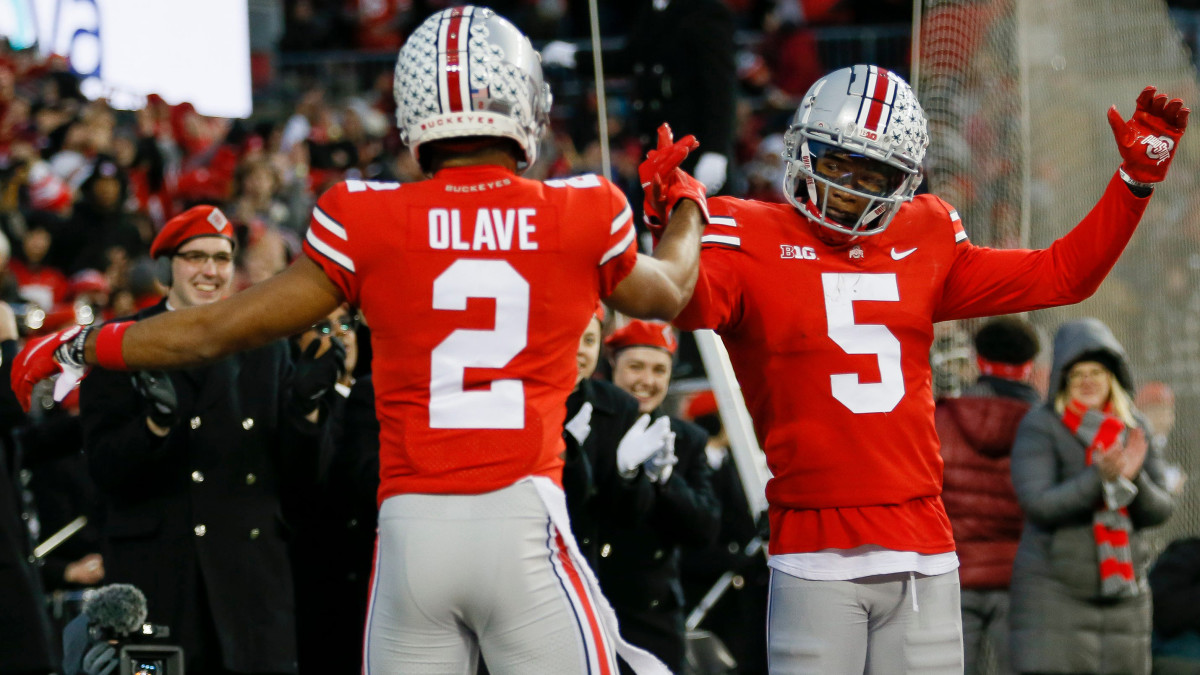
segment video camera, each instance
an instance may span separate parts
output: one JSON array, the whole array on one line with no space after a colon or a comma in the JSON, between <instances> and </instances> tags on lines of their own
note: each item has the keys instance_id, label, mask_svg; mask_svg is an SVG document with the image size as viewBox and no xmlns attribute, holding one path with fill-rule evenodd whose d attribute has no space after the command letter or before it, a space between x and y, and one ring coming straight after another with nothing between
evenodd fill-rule
<instances>
[{"instance_id":1,"label":"video camera","mask_svg":"<svg viewBox=\"0 0 1200 675\"><path fill-rule=\"evenodd\" d=\"M169 635L169 627L145 623L147 612L145 596L136 587L126 584L111 584L95 591L85 602L82 614L67 625L64 634L64 675L185 675L182 647L162 643Z\"/></svg>"}]
</instances>

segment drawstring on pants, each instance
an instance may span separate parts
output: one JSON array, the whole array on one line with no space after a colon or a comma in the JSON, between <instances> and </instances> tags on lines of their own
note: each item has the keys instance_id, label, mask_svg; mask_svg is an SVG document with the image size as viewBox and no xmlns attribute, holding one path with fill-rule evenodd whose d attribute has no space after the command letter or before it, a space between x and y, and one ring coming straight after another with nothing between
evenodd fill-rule
<instances>
[{"instance_id":1,"label":"drawstring on pants","mask_svg":"<svg viewBox=\"0 0 1200 675\"><path fill-rule=\"evenodd\" d=\"M917 587L915 581L915 573L910 570L910 592L912 600L912 606L914 613L919 613L919 608L917 596Z\"/></svg>"}]
</instances>

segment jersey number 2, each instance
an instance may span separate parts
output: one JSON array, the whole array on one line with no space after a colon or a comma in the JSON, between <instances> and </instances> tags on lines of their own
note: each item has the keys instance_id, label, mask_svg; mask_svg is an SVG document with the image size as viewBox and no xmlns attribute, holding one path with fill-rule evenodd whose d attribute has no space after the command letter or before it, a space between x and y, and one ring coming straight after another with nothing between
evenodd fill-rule
<instances>
[{"instance_id":1,"label":"jersey number 2","mask_svg":"<svg viewBox=\"0 0 1200 675\"><path fill-rule=\"evenodd\" d=\"M886 413L894 409L905 394L900 342L885 325L854 323L853 301L899 301L898 282L893 274L823 273L822 279L829 337L848 354L873 355L877 357L881 380L875 383L862 383L857 373L831 374L832 395L854 413Z\"/></svg>"},{"instance_id":2,"label":"jersey number 2","mask_svg":"<svg viewBox=\"0 0 1200 675\"><path fill-rule=\"evenodd\" d=\"M459 259L438 276L433 285L433 309L465 311L469 298L493 298L496 304L494 329L488 330L460 329L454 331L432 351L429 411L430 428L451 429L524 429L525 398L523 384L519 379L492 380L490 389L464 390L464 380L466 368L502 368L527 346L530 297L529 284L507 261Z\"/></svg>"}]
</instances>

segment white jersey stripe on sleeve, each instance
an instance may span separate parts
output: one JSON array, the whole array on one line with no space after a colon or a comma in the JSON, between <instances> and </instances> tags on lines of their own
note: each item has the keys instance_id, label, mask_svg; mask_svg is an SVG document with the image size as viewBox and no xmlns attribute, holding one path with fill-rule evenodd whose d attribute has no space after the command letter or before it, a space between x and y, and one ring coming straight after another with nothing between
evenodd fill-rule
<instances>
[{"instance_id":1,"label":"white jersey stripe on sleeve","mask_svg":"<svg viewBox=\"0 0 1200 675\"><path fill-rule=\"evenodd\" d=\"M635 236L635 229L630 225L626 233L619 242L612 247L605 253L600 261L600 265L604 265L610 260L623 252L633 240Z\"/></svg>"},{"instance_id":2,"label":"white jersey stripe on sleeve","mask_svg":"<svg viewBox=\"0 0 1200 675\"><path fill-rule=\"evenodd\" d=\"M323 227L344 241L348 241L348 237L345 229L338 223L321 210L320 207L314 207L312 215L314 219Z\"/></svg>"},{"instance_id":3,"label":"white jersey stripe on sleeve","mask_svg":"<svg viewBox=\"0 0 1200 675\"><path fill-rule=\"evenodd\" d=\"M729 227L739 227L737 222L732 216L710 216L709 221L710 225L724 226Z\"/></svg>"},{"instance_id":4,"label":"white jersey stripe on sleeve","mask_svg":"<svg viewBox=\"0 0 1200 675\"><path fill-rule=\"evenodd\" d=\"M734 236L714 234L702 235L701 242L702 244L713 243L736 247L740 247L740 237Z\"/></svg>"},{"instance_id":5,"label":"white jersey stripe on sleeve","mask_svg":"<svg viewBox=\"0 0 1200 675\"><path fill-rule=\"evenodd\" d=\"M347 256L318 238L312 228L310 227L306 236L306 240L312 247L332 261L340 266L353 273L356 271L352 260Z\"/></svg>"},{"instance_id":6,"label":"white jersey stripe on sleeve","mask_svg":"<svg viewBox=\"0 0 1200 675\"><path fill-rule=\"evenodd\" d=\"M955 240L956 243L960 242L968 238L967 232L961 230L956 233Z\"/></svg>"},{"instance_id":7,"label":"white jersey stripe on sleeve","mask_svg":"<svg viewBox=\"0 0 1200 675\"><path fill-rule=\"evenodd\" d=\"M632 210L630 205L626 204L625 208L618 215L612 222L610 230L610 234L615 234L628 222L632 220Z\"/></svg>"}]
</instances>

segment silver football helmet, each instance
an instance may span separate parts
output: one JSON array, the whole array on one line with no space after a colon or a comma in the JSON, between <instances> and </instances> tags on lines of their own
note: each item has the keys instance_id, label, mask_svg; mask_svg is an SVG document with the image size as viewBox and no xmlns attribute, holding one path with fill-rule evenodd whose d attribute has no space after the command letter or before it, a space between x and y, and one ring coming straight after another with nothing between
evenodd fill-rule
<instances>
[{"instance_id":1,"label":"silver football helmet","mask_svg":"<svg viewBox=\"0 0 1200 675\"><path fill-rule=\"evenodd\" d=\"M877 234L885 230L904 202L910 201L922 179L921 165L929 140L926 117L909 85L894 73L873 65L857 65L832 72L819 80L807 91L785 134L784 158L788 162L783 184L786 199L805 216L824 227L851 236ZM868 201L860 213L844 213L830 207L830 193L837 190ZM871 166L869 180L842 166ZM806 184L806 192L799 195L801 177Z\"/></svg>"},{"instance_id":2,"label":"silver football helmet","mask_svg":"<svg viewBox=\"0 0 1200 675\"><path fill-rule=\"evenodd\" d=\"M435 140L476 136L495 136L513 139L524 152L522 170L535 162L540 139L546 129L551 101L549 86L544 82L540 58L525 35L506 19L485 7L463 6L444 10L428 18L411 34L400 51L394 77L397 122L401 137L416 157L421 144Z\"/></svg>"}]
</instances>

